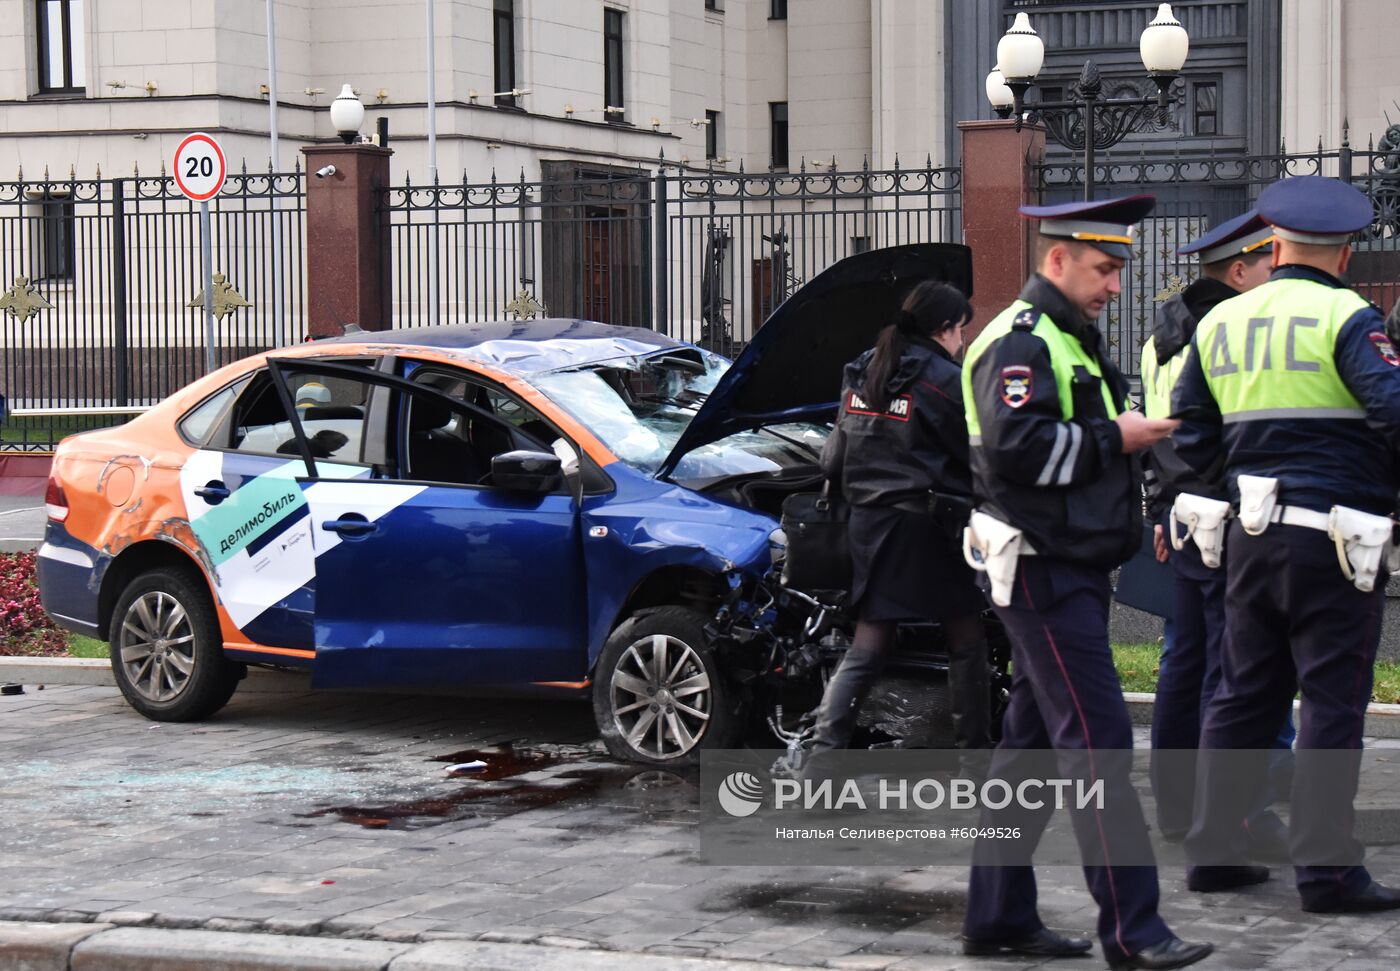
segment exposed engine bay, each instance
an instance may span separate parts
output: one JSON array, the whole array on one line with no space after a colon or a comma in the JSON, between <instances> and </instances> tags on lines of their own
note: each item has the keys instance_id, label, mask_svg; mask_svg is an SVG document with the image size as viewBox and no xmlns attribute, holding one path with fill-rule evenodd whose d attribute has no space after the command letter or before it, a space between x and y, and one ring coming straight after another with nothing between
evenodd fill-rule
<instances>
[{"instance_id":1,"label":"exposed engine bay","mask_svg":"<svg viewBox=\"0 0 1400 971\"><path fill-rule=\"evenodd\" d=\"M756 717L781 744L796 748L811 735L826 683L850 645L855 623L846 608L844 591L805 592L784 587L779 564L764 576L756 579L735 573L730 576L730 595L707 628L724 670L749 693ZM856 741L872 747L940 748L952 746L947 656L941 628L933 623L900 626L894 655L862 708L860 724L865 736ZM998 620L990 610L985 615L990 673L993 737L999 736L1000 717L1009 696L1009 643Z\"/></svg>"}]
</instances>

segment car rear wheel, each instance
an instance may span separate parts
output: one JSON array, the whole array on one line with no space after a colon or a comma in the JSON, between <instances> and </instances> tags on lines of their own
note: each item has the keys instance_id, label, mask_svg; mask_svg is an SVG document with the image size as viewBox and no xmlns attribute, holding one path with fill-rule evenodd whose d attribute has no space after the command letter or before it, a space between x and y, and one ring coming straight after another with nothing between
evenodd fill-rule
<instances>
[{"instance_id":1,"label":"car rear wheel","mask_svg":"<svg viewBox=\"0 0 1400 971\"><path fill-rule=\"evenodd\" d=\"M164 567L141 574L129 583L115 605L110 632L110 654L116 683L131 706L150 719L161 721L193 721L212 715L227 703L243 673L243 666L225 658L216 614L207 594L188 571Z\"/></svg>"},{"instance_id":2,"label":"car rear wheel","mask_svg":"<svg viewBox=\"0 0 1400 971\"><path fill-rule=\"evenodd\" d=\"M666 607L635 615L617 628L607 642L596 666L593 682L594 712L604 744L615 757L635 762L662 765L690 764L697 760L701 749L730 747L743 723L737 691L723 678L704 632L704 617L698 612L684 607Z\"/></svg>"}]
</instances>

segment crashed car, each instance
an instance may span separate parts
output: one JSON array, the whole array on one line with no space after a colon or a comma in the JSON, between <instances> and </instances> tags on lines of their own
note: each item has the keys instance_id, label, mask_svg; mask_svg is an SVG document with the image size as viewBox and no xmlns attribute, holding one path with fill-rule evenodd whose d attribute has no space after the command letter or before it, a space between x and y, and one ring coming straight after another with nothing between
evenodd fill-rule
<instances>
[{"instance_id":1,"label":"crashed car","mask_svg":"<svg viewBox=\"0 0 1400 971\"><path fill-rule=\"evenodd\" d=\"M315 688L473 693L508 691L591 697L602 738L618 758L662 764L693 760L702 748L730 746L756 723L798 738L847 640L840 592L789 591L779 580L783 544L777 516L784 497L820 484L818 458L835 412L842 364L867 347L909 287L930 277L969 287L970 261L965 247L925 244L870 252L833 265L780 307L735 362L656 332L575 320L528 320L363 333L255 355L198 380L122 427L69 436L56 451L46 497L49 525L37 559L41 599L51 618L69 629L109 641L115 680L131 706L151 720L206 718L226 704L249 665L310 667ZM940 666L936 632L910 630L907 661L872 708L877 725L897 736L944 703L922 675Z\"/></svg>"}]
</instances>

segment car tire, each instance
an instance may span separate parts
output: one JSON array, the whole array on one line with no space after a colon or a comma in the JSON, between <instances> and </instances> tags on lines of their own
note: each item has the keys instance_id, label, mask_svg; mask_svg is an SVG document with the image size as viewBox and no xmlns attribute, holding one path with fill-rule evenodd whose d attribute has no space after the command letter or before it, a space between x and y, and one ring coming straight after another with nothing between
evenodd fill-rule
<instances>
[{"instance_id":1,"label":"car tire","mask_svg":"<svg viewBox=\"0 0 1400 971\"><path fill-rule=\"evenodd\" d=\"M163 568L140 574L128 584L117 601L110 624L110 655L115 681L129 704L148 719L175 722L201 720L222 708L231 697L246 668L225 658L220 630L213 604L198 577L185 569Z\"/></svg>"},{"instance_id":2,"label":"car tire","mask_svg":"<svg viewBox=\"0 0 1400 971\"><path fill-rule=\"evenodd\" d=\"M695 609L673 606L640 612L621 624L608 639L595 668L593 680L593 707L602 740L613 757L637 763L674 766L696 763L702 750L732 747L743 725L743 704L738 689L723 677L704 629L705 617Z\"/></svg>"}]
</instances>

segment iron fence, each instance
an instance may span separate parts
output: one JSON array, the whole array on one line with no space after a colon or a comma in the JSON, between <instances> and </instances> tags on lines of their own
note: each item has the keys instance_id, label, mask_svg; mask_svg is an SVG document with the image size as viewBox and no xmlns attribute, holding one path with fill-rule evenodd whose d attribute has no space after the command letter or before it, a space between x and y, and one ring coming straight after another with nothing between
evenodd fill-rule
<instances>
[{"instance_id":1,"label":"iron fence","mask_svg":"<svg viewBox=\"0 0 1400 971\"><path fill-rule=\"evenodd\" d=\"M1400 126L1393 126L1382 139L1363 150L1353 149L1344 131L1341 148L1304 153L1250 156L1110 154L1096 165L1096 180L1103 196L1147 192L1157 196L1156 208L1142 224L1134 246L1134 257L1123 273L1123 292L1104 319L1105 336L1119 366L1132 377L1139 375L1141 346L1149 336L1158 304L1193 281L1198 271L1193 257L1178 257L1175 251L1208 229L1249 209L1265 186L1288 176L1317 175L1341 178L1365 192L1374 202L1376 221L1356 239L1347 281L1386 311L1400 295ZM1039 167L1039 187L1043 203L1078 200L1084 179L1082 162L1053 162Z\"/></svg>"},{"instance_id":2,"label":"iron fence","mask_svg":"<svg viewBox=\"0 0 1400 971\"><path fill-rule=\"evenodd\" d=\"M543 314L649 327L732 354L785 297L832 262L866 249L912 242L960 240L960 170L934 167L843 172L802 168L793 173L651 172L560 165L554 172L546 162L544 180L445 184L384 189L380 204L389 216L396 326L414 326Z\"/></svg>"},{"instance_id":3,"label":"iron fence","mask_svg":"<svg viewBox=\"0 0 1400 971\"><path fill-rule=\"evenodd\" d=\"M150 405L205 372L206 332L203 313L198 207L179 193L169 175L141 176L121 178L17 180L0 184L0 389L12 409L72 409ZM220 364L298 338L304 331L304 181L302 173L247 173L230 175L221 194L210 203L217 341L216 358ZM49 449L63 428L53 421L9 421L0 432L7 448Z\"/></svg>"}]
</instances>

